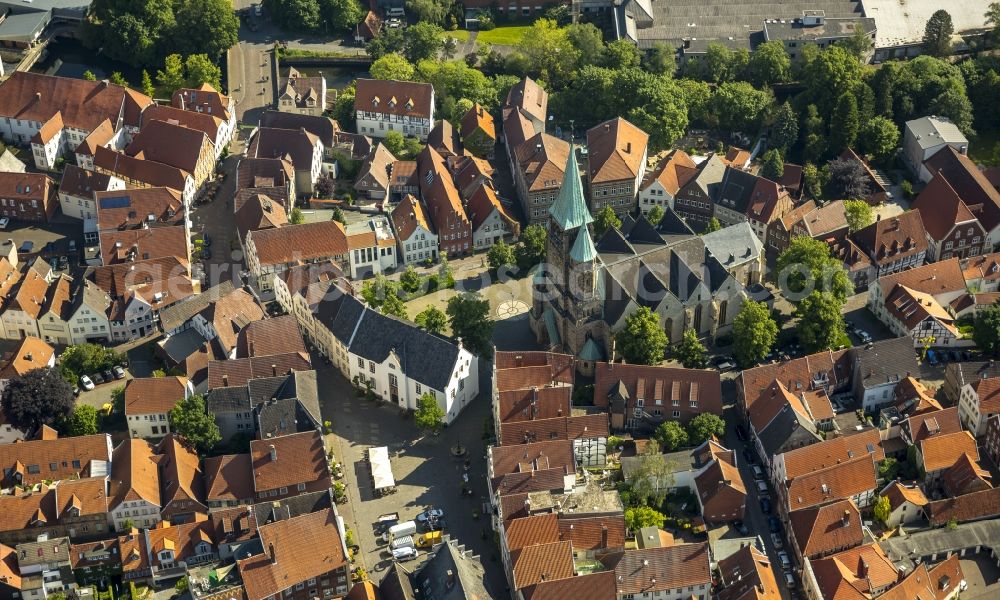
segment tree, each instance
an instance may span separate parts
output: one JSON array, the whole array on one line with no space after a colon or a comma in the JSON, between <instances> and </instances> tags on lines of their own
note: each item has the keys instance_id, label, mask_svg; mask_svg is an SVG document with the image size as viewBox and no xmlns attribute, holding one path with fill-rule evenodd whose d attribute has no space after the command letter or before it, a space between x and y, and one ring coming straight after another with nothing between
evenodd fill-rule
<instances>
[{"instance_id":1,"label":"tree","mask_svg":"<svg viewBox=\"0 0 1000 600\"><path fill-rule=\"evenodd\" d=\"M642 306L626 318L625 328L616 335L618 350L628 362L633 364L656 365L663 361L664 350L669 340L660 323L659 317L647 307Z\"/></svg>"},{"instance_id":2,"label":"tree","mask_svg":"<svg viewBox=\"0 0 1000 600\"><path fill-rule=\"evenodd\" d=\"M331 176L327 174L323 174L317 179L316 184L315 191L318 197L323 198L328 198L332 197L335 190L335 184Z\"/></svg>"},{"instance_id":3,"label":"tree","mask_svg":"<svg viewBox=\"0 0 1000 600\"><path fill-rule=\"evenodd\" d=\"M383 314L393 316L405 320L409 319L405 305L398 293L394 292L386 295L380 307L379 308Z\"/></svg>"},{"instance_id":4,"label":"tree","mask_svg":"<svg viewBox=\"0 0 1000 600\"><path fill-rule=\"evenodd\" d=\"M429 22L421 21L407 28L404 34L405 44L403 50L403 55L410 63L417 63L422 60L436 58L442 46L441 36L444 30L439 26Z\"/></svg>"},{"instance_id":5,"label":"tree","mask_svg":"<svg viewBox=\"0 0 1000 600\"><path fill-rule=\"evenodd\" d=\"M340 207L334 207L332 214L331 219L339 222L342 224L346 225L346 219L345 215L343 211Z\"/></svg>"},{"instance_id":6,"label":"tree","mask_svg":"<svg viewBox=\"0 0 1000 600\"><path fill-rule=\"evenodd\" d=\"M375 60L388 53L402 53L406 44L406 40L402 28L383 28L380 34L367 43L365 50L367 54Z\"/></svg>"},{"instance_id":7,"label":"tree","mask_svg":"<svg viewBox=\"0 0 1000 600\"><path fill-rule=\"evenodd\" d=\"M415 70L413 65L408 62L403 56L395 52L391 52L383 55L372 63L369 71L372 78L382 80L390 80L409 81L413 80Z\"/></svg>"},{"instance_id":8,"label":"tree","mask_svg":"<svg viewBox=\"0 0 1000 600\"><path fill-rule=\"evenodd\" d=\"M680 423L676 421L665 421L655 430L654 437L666 452L672 452L689 444L689 437L688 433Z\"/></svg>"},{"instance_id":9,"label":"tree","mask_svg":"<svg viewBox=\"0 0 1000 600\"><path fill-rule=\"evenodd\" d=\"M85 70L82 76L83 79L89 81L96 81L96 76L92 71L88 69L89 70Z\"/></svg>"},{"instance_id":10,"label":"tree","mask_svg":"<svg viewBox=\"0 0 1000 600\"><path fill-rule=\"evenodd\" d=\"M165 58L163 70L158 70L156 75L157 83L168 93L172 94L173 91L185 86L184 67L183 60L179 54L171 54Z\"/></svg>"},{"instance_id":11,"label":"tree","mask_svg":"<svg viewBox=\"0 0 1000 600\"><path fill-rule=\"evenodd\" d=\"M656 225L662 220L665 214L663 207L658 205L654 205L649 211L646 215L646 218L651 224Z\"/></svg>"},{"instance_id":12,"label":"tree","mask_svg":"<svg viewBox=\"0 0 1000 600\"><path fill-rule=\"evenodd\" d=\"M641 56L637 46L633 43L624 39L620 39L608 43L604 49L603 56L603 63L608 67L618 69L626 69L639 67L641 62Z\"/></svg>"},{"instance_id":13,"label":"tree","mask_svg":"<svg viewBox=\"0 0 1000 600\"><path fill-rule=\"evenodd\" d=\"M858 139L859 147L862 152L871 156L879 161L884 162L891 158L897 147L900 137L899 127L889 119L882 116L875 116L862 124Z\"/></svg>"},{"instance_id":14,"label":"tree","mask_svg":"<svg viewBox=\"0 0 1000 600\"><path fill-rule=\"evenodd\" d=\"M187 576L182 576L175 584L175 590L178 595L183 595L188 591L189 587L189 582Z\"/></svg>"},{"instance_id":15,"label":"tree","mask_svg":"<svg viewBox=\"0 0 1000 600\"><path fill-rule=\"evenodd\" d=\"M874 45L874 41L866 34L864 29L858 28L852 36L840 40L836 43L856 57L861 61L867 62L866 58L868 57Z\"/></svg>"},{"instance_id":16,"label":"tree","mask_svg":"<svg viewBox=\"0 0 1000 600\"><path fill-rule=\"evenodd\" d=\"M895 480L902 468L902 466L896 458L888 457L879 463L878 474L879 478L888 481Z\"/></svg>"},{"instance_id":17,"label":"tree","mask_svg":"<svg viewBox=\"0 0 1000 600\"><path fill-rule=\"evenodd\" d=\"M170 422L172 430L198 449L201 453L205 453L221 441L221 435L213 415L208 414L203 396L199 394L195 394L177 402L170 412Z\"/></svg>"},{"instance_id":18,"label":"tree","mask_svg":"<svg viewBox=\"0 0 1000 600\"><path fill-rule=\"evenodd\" d=\"M128 87L129 85L128 81L124 77L121 72L113 71L110 77L110 82L116 85L119 85L124 87Z\"/></svg>"},{"instance_id":19,"label":"tree","mask_svg":"<svg viewBox=\"0 0 1000 600\"><path fill-rule=\"evenodd\" d=\"M358 0L320 0L321 18L329 30L336 32L341 32L348 31L365 18L365 10Z\"/></svg>"},{"instance_id":20,"label":"tree","mask_svg":"<svg viewBox=\"0 0 1000 600\"><path fill-rule=\"evenodd\" d=\"M647 52L642 61L642 66L649 72L658 75L669 77L673 76L677 68L676 61L676 53L675 49L661 42L656 42Z\"/></svg>"},{"instance_id":21,"label":"tree","mask_svg":"<svg viewBox=\"0 0 1000 600\"><path fill-rule=\"evenodd\" d=\"M705 413L697 414L689 423L688 428L689 438L692 445L697 446L713 437L722 438L725 433L725 421L719 416L713 413Z\"/></svg>"},{"instance_id":22,"label":"tree","mask_svg":"<svg viewBox=\"0 0 1000 600\"><path fill-rule=\"evenodd\" d=\"M857 199L865 198L870 194L869 177L867 172L859 161L848 159L835 159L828 164L829 179L827 183L827 195L834 198Z\"/></svg>"},{"instance_id":23,"label":"tree","mask_svg":"<svg viewBox=\"0 0 1000 600\"><path fill-rule=\"evenodd\" d=\"M417 399L417 407L414 413L414 421L418 428L427 431L435 430L439 428L442 420L445 416L445 412L439 405L436 396L431 392L426 392Z\"/></svg>"},{"instance_id":24,"label":"tree","mask_svg":"<svg viewBox=\"0 0 1000 600\"><path fill-rule=\"evenodd\" d=\"M860 126L857 101L853 93L843 93L839 98L830 122L829 151L838 155L845 150L853 146L858 134Z\"/></svg>"},{"instance_id":25,"label":"tree","mask_svg":"<svg viewBox=\"0 0 1000 600\"><path fill-rule=\"evenodd\" d=\"M46 367L32 370L20 376L12 377L3 392L2 401L3 410L10 424L23 432L33 432L42 425L52 425L68 415L73 406L74 400L71 386L55 369Z\"/></svg>"},{"instance_id":26,"label":"tree","mask_svg":"<svg viewBox=\"0 0 1000 600\"><path fill-rule=\"evenodd\" d=\"M417 17L418 22L423 21L439 25L443 25L449 9L449 3L441 0L407 0L405 4L407 11L413 14Z\"/></svg>"},{"instance_id":27,"label":"tree","mask_svg":"<svg viewBox=\"0 0 1000 600\"><path fill-rule=\"evenodd\" d=\"M888 520L891 514L891 507L890 502L887 496L879 496L877 499L873 508L873 517L884 525L888 526Z\"/></svg>"},{"instance_id":28,"label":"tree","mask_svg":"<svg viewBox=\"0 0 1000 600\"><path fill-rule=\"evenodd\" d=\"M69 436L77 436L92 435L98 433L98 417L97 410L91 405L80 404L75 406L66 421L66 431Z\"/></svg>"},{"instance_id":29,"label":"tree","mask_svg":"<svg viewBox=\"0 0 1000 600\"><path fill-rule=\"evenodd\" d=\"M447 324L447 315L435 306L429 306L415 316L415 322L422 328L431 333L438 334L444 334Z\"/></svg>"},{"instance_id":30,"label":"tree","mask_svg":"<svg viewBox=\"0 0 1000 600\"><path fill-rule=\"evenodd\" d=\"M451 329L454 336L461 339L466 348L472 352L484 357L490 356L491 350L491 341L495 323L490 315L489 302L479 294L474 292L467 292L448 299L446 311Z\"/></svg>"},{"instance_id":31,"label":"tree","mask_svg":"<svg viewBox=\"0 0 1000 600\"><path fill-rule=\"evenodd\" d=\"M386 134L381 143L396 157L400 156L404 150L404 137L401 132L393 130L386 133Z\"/></svg>"},{"instance_id":32,"label":"tree","mask_svg":"<svg viewBox=\"0 0 1000 600\"><path fill-rule=\"evenodd\" d=\"M931 15L926 24L922 42L925 53L931 56L938 57L942 57L948 55L951 50L951 38L954 32L954 27L951 15L943 9L939 9Z\"/></svg>"},{"instance_id":33,"label":"tree","mask_svg":"<svg viewBox=\"0 0 1000 600\"><path fill-rule=\"evenodd\" d=\"M833 45L818 53L813 60L808 60L803 71L802 80L806 87L805 96L820 109L820 114L830 114L842 93L853 91L862 83L863 71L860 61L848 50L838 45ZM812 46L807 44L804 50Z\"/></svg>"},{"instance_id":34,"label":"tree","mask_svg":"<svg viewBox=\"0 0 1000 600\"><path fill-rule=\"evenodd\" d=\"M761 164L760 175L765 178L775 181L780 181L784 173L784 162L780 151L773 148L766 151L761 158L762 166Z\"/></svg>"},{"instance_id":35,"label":"tree","mask_svg":"<svg viewBox=\"0 0 1000 600\"><path fill-rule=\"evenodd\" d=\"M829 292L814 291L797 304L796 311L798 322L796 329L799 339L808 351L815 352L827 349L833 349L840 345L846 337L844 321L841 312L843 300Z\"/></svg>"},{"instance_id":36,"label":"tree","mask_svg":"<svg viewBox=\"0 0 1000 600\"><path fill-rule=\"evenodd\" d=\"M318 0L269 0L268 5L272 20L284 29L295 30L314 31L318 29L321 21L320 14L320 8Z\"/></svg>"},{"instance_id":37,"label":"tree","mask_svg":"<svg viewBox=\"0 0 1000 600\"><path fill-rule=\"evenodd\" d=\"M600 237L608 230L614 228L620 228L622 223L612 207L608 204L601 209L596 216L593 224L595 236Z\"/></svg>"},{"instance_id":38,"label":"tree","mask_svg":"<svg viewBox=\"0 0 1000 600\"><path fill-rule=\"evenodd\" d=\"M849 227L849 231L852 233L863 229L874 222L874 217L872 208L867 202L860 200L848 200L844 202L844 209L845 217Z\"/></svg>"},{"instance_id":39,"label":"tree","mask_svg":"<svg viewBox=\"0 0 1000 600\"><path fill-rule=\"evenodd\" d=\"M992 29L989 34L994 44L1000 42L1000 2L994 2L988 5L988 9L984 16L985 16L985 25L991 25Z\"/></svg>"},{"instance_id":40,"label":"tree","mask_svg":"<svg viewBox=\"0 0 1000 600\"><path fill-rule=\"evenodd\" d=\"M567 29L559 28L554 21L543 18L535 21L525 32L520 41L515 47L513 59L525 67L526 72L558 86L569 79L578 66L581 53L570 41Z\"/></svg>"},{"instance_id":41,"label":"tree","mask_svg":"<svg viewBox=\"0 0 1000 600\"><path fill-rule=\"evenodd\" d=\"M87 46L112 59L136 66L153 63L156 59L175 50L179 37L175 13L182 3L171 0L147 0L143 2L128 2L121 0L94 0L87 18L81 26L84 40ZM190 32L181 30L185 36Z\"/></svg>"},{"instance_id":42,"label":"tree","mask_svg":"<svg viewBox=\"0 0 1000 600\"><path fill-rule=\"evenodd\" d=\"M759 45L750 56L747 70L750 81L760 87L768 86L786 81L790 78L791 66L791 60L784 48L783 41L774 40Z\"/></svg>"},{"instance_id":43,"label":"tree","mask_svg":"<svg viewBox=\"0 0 1000 600\"><path fill-rule=\"evenodd\" d=\"M413 293L419 290L422 280L412 265L408 265L404 271L400 276L400 284L403 290L409 293Z\"/></svg>"},{"instance_id":44,"label":"tree","mask_svg":"<svg viewBox=\"0 0 1000 600\"><path fill-rule=\"evenodd\" d=\"M177 30L182 35L177 35L173 41L176 51L186 55L204 54L212 60L218 59L224 52L237 43L240 24L230 0L183 0L176 4L175 13Z\"/></svg>"},{"instance_id":45,"label":"tree","mask_svg":"<svg viewBox=\"0 0 1000 600\"><path fill-rule=\"evenodd\" d=\"M75 383L83 375L105 370L123 362L123 356L112 349L96 344L85 343L68 346L60 357L59 363L60 373L71 383Z\"/></svg>"},{"instance_id":46,"label":"tree","mask_svg":"<svg viewBox=\"0 0 1000 600\"><path fill-rule=\"evenodd\" d=\"M631 531L636 532L645 527L651 527L662 528L667 519L662 513L647 506L638 506L625 509L625 526Z\"/></svg>"},{"instance_id":47,"label":"tree","mask_svg":"<svg viewBox=\"0 0 1000 600\"><path fill-rule=\"evenodd\" d=\"M640 504L661 505L667 493L674 485L674 465L666 460L665 456L658 449L649 444L645 453L641 454L632 479L631 488L634 497Z\"/></svg>"},{"instance_id":48,"label":"tree","mask_svg":"<svg viewBox=\"0 0 1000 600\"><path fill-rule=\"evenodd\" d=\"M827 182L828 174L827 170L821 170L812 163L807 163L803 167L803 191L806 196L816 199L820 199L823 195L823 188Z\"/></svg>"},{"instance_id":49,"label":"tree","mask_svg":"<svg viewBox=\"0 0 1000 600\"><path fill-rule=\"evenodd\" d=\"M663 528L666 518L663 514L647 506L640 506L626 509L624 515L626 526L630 531L636 532L645 527L652 527Z\"/></svg>"},{"instance_id":50,"label":"tree","mask_svg":"<svg viewBox=\"0 0 1000 600\"><path fill-rule=\"evenodd\" d=\"M601 62L605 49L602 31L592 23L577 23L567 25L565 28L567 39L579 54L579 65L591 64L595 65Z\"/></svg>"},{"instance_id":51,"label":"tree","mask_svg":"<svg viewBox=\"0 0 1000 600\"><path fill-rule=\"evenodd\" d=\"M775 267L779 285L786 294L809 294L812 290L832 292L841 302L853 292L853 286L841 262L831 256L829 247L825 242L804 236L797 236L792 239L787 249L778 256Z\"/></svg>"},{"instance_id":52,"label":"tree","mask_svg":"<svg viewBox=\"0 0 1000 600\"><path fill-rule=\"evenodd\" d=\"M712 94L710 105L716 112L721 127L732 130L755 134L763 117L774 102L773 93L768 89L757 89L752 84L742 81L722 83Z\"/></svg>"},{"instance_id":53,"label":"tree","mask_svg":"<svg viewBox=\"0 0 1000 600\"><path fill-rule=\"evenodd\" d=\"M774 121L770 129L769 138L769 143L775 148L786 150L796 143L799 135L798 117L790 103L786 101L782 104L778 106L773 117Z\"/></svg>"},{"instance_id":54,"label":"tree","mask_svg":"<svg viewBox=\"0 0 1000 600\"><path fill-rule=\"evenodd\" d=\"M529 269L544 260L546 255L547 231L542 225L536 224L532 224L523 229L519 239L520 243L515 250L515 254L518 267L526 272Z\"/></svg>"},{"instance_id":55,"label":"tree","mask_svg":"<svg viewBox=\"0 0 1000 600\"><path fill-rule=\"evenodd\" d=\"M221 81L222 79L222 73L220 68L205 54L193 54L186 57L185 61L186 81L187 87L193 88L197 88L206 82L217 90L222 89Z\"/></svg>"},{"instance_id":56,"label":"tree","mask_svg":"<svg viewBox=\"0 0 1000 600\"><path fill-rule=\"evenodd\" d=\"M979 311L976 315L973 324L973 338L979 349L988 354L994 356L1000 354L1000 303L994 303L988 307Z\"/></svg>"},{"instance_id":57,"label":"tree","mask_svg":"<svg viewBox=\"0 0 1000 600\"><path fill-rule=\"evenodd\" d=\"M301 210L297 207L292 209L292 211L289 217L290 224L296 225L304 223L304 216Z\"/></svg>"},{"instance_id":58,"label":"tree","mask_svg":"<svg viewBox=\"0 0 1000 600\"><path fill-rule=\"evenodd\" d=\"M710 233L721 230L722 226L720 222L717 218L713 216L714 217L710 218L703 232L701 233L705 234Z\"/></svg>"},{"instance_id":59,"label":"tree","mask_svg":"<svg viewBox=\"0 0 1000 600\"><path fill-rule=\"evenodd\" d=\"M704 345L700 340L697 333L694 329L688 328L684 330L681 342L675 346L673 353L674 357L682 363L685 368L698 369L707 367L707 351Z\"/></svg>"},{"instance_id":60,"label":"tree","mask_svg":"<svg viewBox=\"0 0 1000 600\"><path fill-rule=\"evenodd\" d=\"M147 70L144 69L142 72L140 88L140 91L147 96L151 98L155 95L155 88L153 84L152 80Z\"/></svg>"},{"instance_id":61,"label":"tree","mask_svg":"<svg viewBox=\"0 0 1000 600\"><path fill-rule=\"evenodd\" d=\"M747 368L760 361L768 354L777 339L778 327L765 303L746 300L733 322L734 353L736 358L742 367Z\"/></svg>"},{"instance_id":62,"label":"tree","mask_svg":"<svg viewBox=\"0 0 1000 600\"><path fill-rule=\"evenodd\" d=\"M495 275L500 269L505 267L509 268L516 263L515 253L513 248L502 240L491 246L487 253L487 261L491 272Z\"/></svg>"}]
</instances>

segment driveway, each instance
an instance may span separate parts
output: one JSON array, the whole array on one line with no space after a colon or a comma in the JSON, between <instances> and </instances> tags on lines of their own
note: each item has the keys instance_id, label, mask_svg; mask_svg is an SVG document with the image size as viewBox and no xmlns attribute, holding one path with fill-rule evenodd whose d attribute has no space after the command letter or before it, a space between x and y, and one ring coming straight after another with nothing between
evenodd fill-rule
<instances>
[{"instance_id":1,"label":"driveway","mask_svg":"<svg viewBox=\"0 0 1000 600\"><path fill-rule=\"evenodd\" d=\"M349 502L338 507L361 550L356 559L356 566L362 566L370 573L380 573L391 564L382 554L383 547L377 544L373 525L380 514L398 512L401 520L410 520L429 507L441 508L445 511L446 533L479 555L486 570L486 580L494 591L493 597L500 597L506 584L488 517L480 514L487 497L485 455L485 446L482 436L490 411L489 383L483 377L488 367L481 367L481 390L479 398L467 407L454 423L439 435L424 437L414 426L412 418L390 405L358 398L351 385L336 369L317 360L316 364L320 384L323 418L332 422L331 446L345 473ZM381 498L374 497L365 455L367 448L387 445L398 492ZM466 472L463 460L454 458L450 449L460 440L471 463ZM467 471L472 497L459 495L463 476ZM412 571L427 556L423 553L419 560L405 564ZM382 575L374 574L371 578L378 580Z\"/></svg>"}]
</instances>

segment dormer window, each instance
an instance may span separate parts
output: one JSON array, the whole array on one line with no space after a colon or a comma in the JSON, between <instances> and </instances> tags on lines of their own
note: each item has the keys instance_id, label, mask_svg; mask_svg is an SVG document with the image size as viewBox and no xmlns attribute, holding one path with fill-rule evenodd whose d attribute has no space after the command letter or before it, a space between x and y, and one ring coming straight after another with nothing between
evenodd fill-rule
<instances>
[{"instance_id":1,"label":"dormer window","mask_svg":"<svg viewBox=\"0 0 1000 600\"><path fill-rule=\"evenodd\" d=\"M372 100L372 106L377 108L380 102L380 98L378 96L374 96Z\"/></svg>"},{"instance_id":2,"label":"dormer window","mask_svg":"<svg viewBox=\"0 0 1000 600\"><path fill-rule=\"evenodd\" d=\"M412 110L414 106L414 102L412 99L408 99L404 107L408 110Z\"/></svg>"},{"instance_id":3,"label":"dormer window","mask_svg":"<svg viewBox=\"0 0 1000 600\"><path fill-rule=\"evenodd\" d=\"M395 108L397 102L395 97L393 97L389 100L388 104L389 108Z\"/></svg>"}]
</instances>

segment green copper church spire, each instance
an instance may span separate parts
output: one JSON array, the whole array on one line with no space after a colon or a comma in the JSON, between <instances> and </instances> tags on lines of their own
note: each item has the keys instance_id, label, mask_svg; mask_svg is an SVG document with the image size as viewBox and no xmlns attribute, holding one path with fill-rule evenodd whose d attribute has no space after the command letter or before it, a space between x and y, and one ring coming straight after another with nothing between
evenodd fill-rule
<instances>
[{"instance_id":1,"label":"green copper church spire","mask_svg":"<svg viewBox=\"0 0 1000 600\"><path fill-rule=\"evenodd\" d=\"M594 221L588 209L584 198L579 170L575 154L575 145L571 143L569 155L564 173L562 185L556 198L549 210L550 214L562 231L582 227Z\"/></svg>"},{"instance_id":2,"label":"green copper church spire","mask_svg":"<svg viewBox=\"0 0 1000 600\"><path fill-rule=\"evenodd\" d=\"M597 251L591 238L589 231L586 227L581 227L578 233L575 241L570 253L570 258L578 263L583 263L591 261L597 256Z\"/></svg>"}]
</instances>

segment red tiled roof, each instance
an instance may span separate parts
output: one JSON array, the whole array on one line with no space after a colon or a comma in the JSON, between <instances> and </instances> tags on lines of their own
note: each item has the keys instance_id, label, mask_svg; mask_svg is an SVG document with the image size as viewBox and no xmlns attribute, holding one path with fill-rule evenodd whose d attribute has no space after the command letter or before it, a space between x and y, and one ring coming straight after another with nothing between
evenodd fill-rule
<instances>
[{"instance_id":1,"label":"red tiled roof","mask_svg":"<svg viewBox=\"0 0 1000 600\"><path fill-rule=\"evenodd\" d=\"M211 457L205 459L204 468L206 487L206 501L240 501L254 498L252 478L252 462L250 454L237 454Z\"/></svg>"},{"instance_id":2,"label":"red tiled roof","mask_svg":"<svg viewBox=\"0 0 1000 600\"><path fill-rule=\"evenodd\" d=\"M614 568L618 582L618 594L635 594L650 593L694 586L704 586L702 592L707 592L712 582L708 543L691 543L665 547L626 551L608 559L617 561Z\"/></svg>"},{"instance_id":3,"label":"red tiled roof","mask_svg":"<svg viewBox=\"0 0 1000 600\"><path fill-rule=\"evenodd\" d=\"M994 488L942 500L929 502L925 507L925 512L931 525L938 526L943 525L953 519L959 522L972 521L1000 516L1000 488Z\"/></svg>"},{"instance_id":4,"label":"red tiled roof","mask_svg":"<svg viewBox=\"0 0 1000 600\"><path fill-rule=\"evenodd\" d=\"M358 111L385 113L399 116L420 117L429 118L433 107L434 90L432 84L407 81L379 80L359 78L356 82L356 89L354 107Z\"/></svg>"},{"instance_id":5,"label":"red tiled roof","mask_svg":"<svg viewBox=\"0 0 1000 600\"><path fill-rule=\"evenodd\" d=\"M567 541L532 545L512 553L513 575L514 589L519 589L545 581L572 577L574 573L574 566L572 548L572 544Z\"/></svg>"},{"instance_id":6,"label":"red tiled roof","mask_svg":"<svg viewBox=\"0 0 1000 600\"><path fill-rule=\"evenodd\" d=\"M877 462L886 458L880 440L879 429L871 428L859 433L840 436L800 448L793 449L783 454L786 481L825 468L833 466L847 460L867 454L872 454Z\"/></svg>"},{"instance_id":7,"label":"red tiled roof","mask_svg":"<svg viewBox=\"0 0 1000 600\"><path fill-rule=\"evenodd\" d=\"M867 454L844 462L800 476L792 481L787 492L789 511L799 510L832 501L851 497L876 488L875 464L873 457Z\"/></svg>"},{"instance_id":8,"label":"red tiled roof","mask_svg":"<svg viewBox=\"0 0 1000 600\"><path fill-rule=\"evenodd\" d=\"M346 255L348 250L346 233L343 225L337 221L331 220L262 230L248 233L247 238L251 240L260 264L265 265L281 264L342 256Z\"/></svg>"},{"instance_id":9,"label":"red tiled roof","mask_svg":"<svg viewBox=\"0 0 1000 600\"><path fill-rule=\"evenodd\" d=\"M931 436L919 442L920 454L924 470L929 473L935 472L950 467L966 453L972 454L977 461L979 456L975 439L968 431L961 431L953 433Z\"/></svg>"},{"instance_id":10,"label":"red tiled roof","mask_svg":"<svg viewBox=\"0 0 1000 600\"><path fill-rule=\"evenodd\" d=\"M125 415L139 415L167 413L180 401L185 398L187 380L183 377L162 377L135 378L127 382L125 389Z\"/></svg>"},{"instance_id":11,"label":"red tiled roof","mask_svg":"<svg viewBox=\"0 0 1000 600\"><path fill-rule=\"evenodd\" d=\"M822 506L793 511L789 513L790 528L803 555L807 557L821 556L861 544L864 540L860 513L853 501L848 499L839 501Z\"/></svg>"},{"instance_id":12,"label":"red tiled roof","mask_svg":"<svg viewBox=\"0 0 1000 600\"><path fill-rule=\"evenodd\" d=\"M548 513L528 517L512 519L505 527L505 534L508 550L512 552L528 546L550 543L560 541L558 517L553 513Z\"/></svg>"},{"instance_id":13,"label":"red tiled roof","mask_svg":"<svg viewBox=\"0 0 1000 600\"><path fill-rule=\"evenodd\" d=\"M309 431L268 439L251 441L251 449L254 489L258 492L293 486L298 484L330 479L323 440L319 432Z\"/></svg>"},{"instance_id":14,"label":"red tiled roof","mask_svg":"<svg viewBox=\"0 0 1000 600\"><path fill-rule=\"evenodd\" d=\"M574 551L585 550L598 550L623 548L625 544L626 529L623 515L605 516L577 517L570 515L561 515L558 521L559 539L572 542Z\"/></svg>"},{"instance_id":15,"label":"red tiled roof","mask_svg":"<svg viewBox=\"0 0 1000 600\"><path fill-rule=\"evenodd\" d=\"M649 135L625 119L618 117L592 127L587 133L588 154L590 181L594 184L599 184L617 181L634 181L645 168L646 151Z\"/></svg>"}]
</instances>

